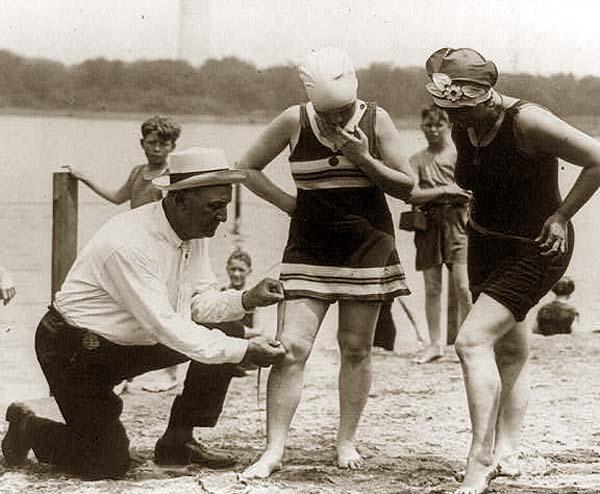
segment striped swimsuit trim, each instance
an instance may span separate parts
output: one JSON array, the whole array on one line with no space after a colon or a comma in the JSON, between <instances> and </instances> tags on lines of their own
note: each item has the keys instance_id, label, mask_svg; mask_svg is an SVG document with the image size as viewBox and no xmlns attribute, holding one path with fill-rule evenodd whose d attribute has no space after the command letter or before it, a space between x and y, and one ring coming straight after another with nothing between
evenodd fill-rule
<instances>
[{"instance_id":1,"label":"striped swimsuit trim","mask_svg":"<svg viewBox=\"0 0 600 494\"><path fill-rule=\"evenodd\" d=\"M292 175L297 187L309 190L331 188L364 187L371 187L375 184L363 172L343 156L337 154L336 158L339 163L334 167L329 164L329 157L308 162L294 161L290 163Z\"/></svg>"},{"instance_id":2,"label":"striped swimsuit trim","mask_svg":"<svg viewBox=\"0 0 600 494\"><path fill-rule=\"evenodd\" d=\"M318 298L337 299L364 297L379 301L383 296L395 296L408 294L409 291L404 282L405 276L400 265L372 268L346 268L282 263L280 278L284 285L286 293L295 296L314 296Z\"/></svg>"}]
</instances>

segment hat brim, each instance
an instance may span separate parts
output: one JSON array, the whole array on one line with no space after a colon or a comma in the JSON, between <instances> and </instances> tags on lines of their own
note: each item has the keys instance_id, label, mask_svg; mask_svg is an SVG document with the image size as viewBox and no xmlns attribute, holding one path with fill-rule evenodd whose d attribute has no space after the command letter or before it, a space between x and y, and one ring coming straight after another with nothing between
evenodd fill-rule
<instances>
[{"instance_id":1,"label":"hat brim","mask_svg":"<svg viewBox=\"0 0 600 494\"><path fill-rule=\"evenodd\" d=\"M456 101L452 101L448 99L437 97L430 93L432 98L435 105L439 107L447 109L466 108L472 108L477 106L489 100L491 96L491 94L484 97L474 99L466 98L460 98Z\"/></svg>"},{"instance_id":2,"label":"hat brim","mask_svg":"<svg viewBox=\"0 0 600 494\"><path fill-rule=\"evenodd\" d=\"M163 175L152 180L153 186L164 191L171 191L215 185L220 185L240 183L246 180L248 174L246 170L222 170L218 171L196 175L173 183L170 183L169 175Z\"/></svg>"}]
</instances>

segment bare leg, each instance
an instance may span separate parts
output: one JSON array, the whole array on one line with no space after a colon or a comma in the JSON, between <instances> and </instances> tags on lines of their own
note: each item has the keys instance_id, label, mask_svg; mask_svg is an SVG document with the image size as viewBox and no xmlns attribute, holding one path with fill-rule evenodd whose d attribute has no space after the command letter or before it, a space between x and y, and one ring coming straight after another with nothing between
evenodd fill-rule
<instances>
[{"instance_id":1,"label":"bare leg","mask_svg":"<svg viewBox=\"0 0 600 494\"><path fill-rule=\"evenodd\" d=\"M339 318L338 339L341 355L341 363L339 377L340 418L337 443L338 467L356 469L364 466L364 460L357 451L355 445L355 433L370 390L372 376L371 363L371 347L373 339L373 335L381 304L373 303L339 302Z\"/></svg>"},{"instance_id":2,"label":"bare leg","mask_svg":"<svg viewBox=\"0 0 600 494\"><path fill-rule=\"evenodd\" d=\"M499 370L502 386L496 431L495 448L494 454L500 466L500 475L517 476L521 474L518 458L518 445L529 398L528 357L529 349L527 328L523 322L516 324L514 329L505 335L497 344L495 348L497 365Z\"/></svg>"},{"instance_id":3,"label":"bare leg","mask_svg":"<svg viewBox=\"0 0 600 494\"><path fill-rule=\"evenodd\" d=\"M459 318L455 288L451 278L452 274L452 265L448 265L448 273L449 278L447 294L447 330L446 345L453 345L456 339L459 327L462 322Z\"/></svg>"},{"instance_id":4,"label":"bare leg","mask_svg":"<svg viewBox=\"0 0 600 494\"><path fill-rule=\"evenodd\" d=\"M467 268L467 264L453 264L449 271L449 277L450 285L453 289L457 307L458 324L461 325L466 318L472 307L472 299L469 287Z\"/></svg>"},{"instance_id":5,"label":"bare leg","mask_svg":"<svg viewBox=\"0 0 600 494\"><path fill-rule=\"evenodd\" d=\"M280 304L277 317L283 319L277 336L287 351L284 362L271 370L268 381L267 392L267 448L257 462L247 468L241 475L246 478L266 478L280 466L290 425L301 398L304 368L320 326L328 308L327 303L311 299L288 300Z\"/></svg>"},{"instance_id":6,"label":"bare leg","mask_svg":"<svg viewBox=\"0 0 600 494\"><path fill-rule=\"evenodd\" d=\"M461 361L469 408L473 437L468 457L464 480L456 494L479 494L485 491L496 470L496 462L494 454L495 435L501 396L501 380L496 361L494 350L496 343L515 327L516 321L508 309L487 295L482 294L462 325L455 344L456 351Z\"/></svg>"},{"instance_id":7,"label":"bare leg","mask_svg":"<svg viewBox=\"0 0 600 494\"><path fill-rule=\"evenodd\" d=\"M421 364L433 361L442 357L444 352L445 338L440 324L441 310L442 274L442 264L423 271L425 290L425 305L430 341L430 346L425 350L424 354L415 360L415 362Z\"/></svg>"}]
</instances>

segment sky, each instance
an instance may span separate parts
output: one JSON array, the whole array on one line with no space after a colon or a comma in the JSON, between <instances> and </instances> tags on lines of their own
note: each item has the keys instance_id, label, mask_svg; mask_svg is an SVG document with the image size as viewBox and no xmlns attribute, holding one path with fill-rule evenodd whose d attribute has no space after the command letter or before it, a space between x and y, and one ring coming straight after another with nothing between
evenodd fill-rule
<instances>
[{"instance_id":1,"label":"sky","mask_svg":"<svg viewBox=\"0 0 600 494\"><path fill-rule=\"evenodd\" d=\"M357 67L365 67L374 62L385 62L400 66L421 66L430 53L441 47L472 47L496 62L501 72L527 72L546 75L561 72L579 76L600 75L600 0L0 0L0 47L24 56L48 58L70 64L97 57L126 60L168 58L186 58L196 65L208 56L216 58L232 55L252 62L260 67L286 63L297 63L309 49L329 45L339 46L349 52ZM187 28L195 25L202 35L180 37L181 1Z\"/></svg>"}]
</instances>

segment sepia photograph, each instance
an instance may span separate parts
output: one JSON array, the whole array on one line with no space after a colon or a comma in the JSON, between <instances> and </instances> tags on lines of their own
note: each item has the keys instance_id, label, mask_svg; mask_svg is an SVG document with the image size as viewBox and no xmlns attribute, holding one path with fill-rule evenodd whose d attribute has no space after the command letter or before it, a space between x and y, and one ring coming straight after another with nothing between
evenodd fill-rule
<instances>
[{"instance_id":1,"label":"sepia photograph","mask_svg":"<svg viewBox=\"0 0 600 494\"><path fill-rule=\"evenodd\" d=\"M588 0L105 0L0 0L0 443L0 493L89 494L600 494L600 194L600 3Z\"/></svg>"}]
</instances>

